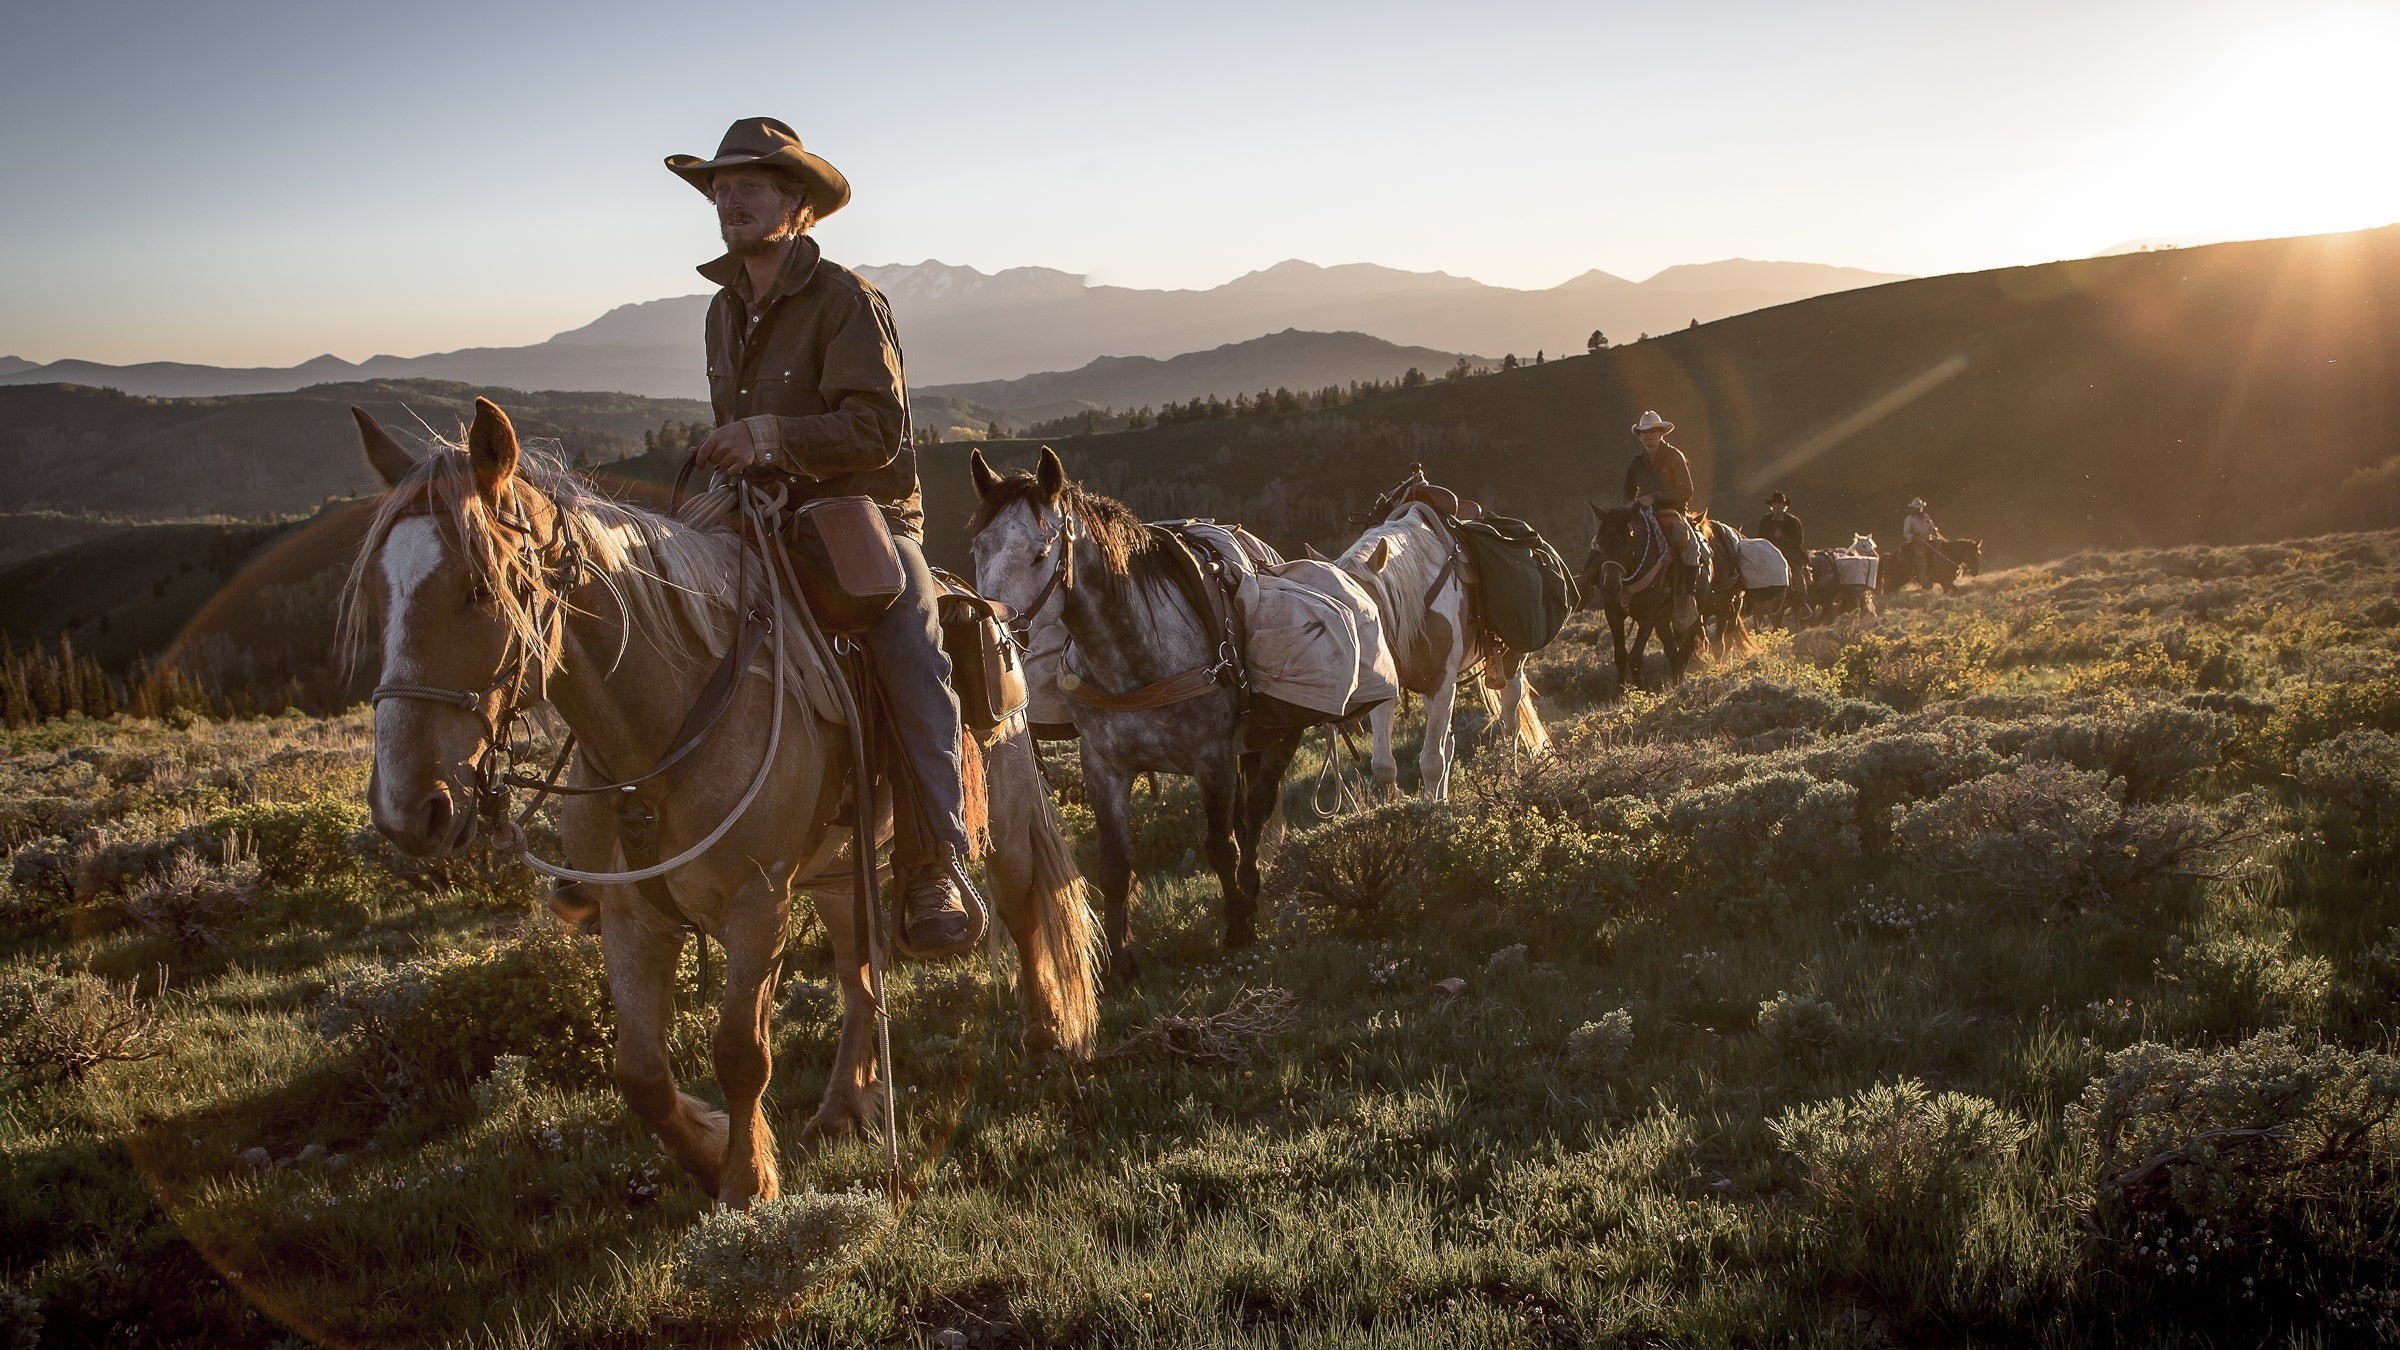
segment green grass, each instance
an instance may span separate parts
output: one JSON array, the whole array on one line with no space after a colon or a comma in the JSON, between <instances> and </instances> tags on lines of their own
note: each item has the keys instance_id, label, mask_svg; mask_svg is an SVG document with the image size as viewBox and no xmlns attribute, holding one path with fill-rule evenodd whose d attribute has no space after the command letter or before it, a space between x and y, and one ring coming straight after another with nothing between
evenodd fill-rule
<instances>
[{"instance_id":1,"label":"green grass","mask_svg":"<svg viewBox=\"0 0 2400 1350\"><path fill-rule=\"evenodd\" d=\"M1188 786L1139 791L1143 983L1105 1001L1104 1047L1267 986L1299 995L1298 1020L1233 1064L1186 1062L1147 1047L1085 1068L1020 1064L1012 1010L986 965L899 972L893 997L907 1153L923 1190L895 1230L803 1310L707 1308L671 1268L702 1203L599 1078L530 1012L497 1012L455 1067L392 1083L318 1029L328 987L362 969L414 964L447 1008L598 1007L588 952L524 933L538 894L523 876L401 876L380 851L327 848L358 815L369 743L363 716L194 725L55 723L6 738L0 838L18 849L0 948L10 982L59 960L141 986L173 1032L166 1056L0 1088L0 1316L49 1344L273 1344L297 1332L342 1344L623 1345L730 1337L743 1318L781 1320L774 1345L925 1344L954 1329L976 1344L2345 1344L2394 1333L2400 1145L2387 1121L2311 1166L2273 1173L2238 1154L2177 1162L2172 1193L2117 1195L2085 1109L2150 1043L2220 1054L2278 1027L2386 1088L2400 941L2388 753L2359 728L2400 731L2400 533L2252 548L2081 555L1789 638L1665 693L1616 699L1585 616L1536 665L1561 753L1541 765L1470 755L1447 808L1395 807L1317 827L1306 808L1318 743L1294 770L1258 948L1220 952L1215 881L1193 868ZM789 1142L814 1106L834 1032L822 954L805 924L769 1099L791 1192L874 1183L874 1146L803 1157ZM155 842L276 840L254 897L195 942L128 918ZM1957 838L1934 827L2009 789L2060 791L2104 783L2046 837ZM2221 846L2152 868L2167 825L2193 819L2232 830ZM1574 1052L1575 1032L1622 1009L1632 1030L1622 1055ZM2326 1097L2278 1122L2308 1140L2348 1118ZM79 895L37 864L84 844ZM1362 869L1362 838L1406 865ZM2250 1081L2210 1058L2210 1091Z\"/></svg>"}]
</instances>

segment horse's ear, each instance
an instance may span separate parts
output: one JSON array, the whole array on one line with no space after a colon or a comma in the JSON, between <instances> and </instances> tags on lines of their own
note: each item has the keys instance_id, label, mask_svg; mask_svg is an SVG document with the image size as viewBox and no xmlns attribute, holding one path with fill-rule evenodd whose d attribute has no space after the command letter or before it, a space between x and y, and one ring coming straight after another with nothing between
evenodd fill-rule
<instances>
[{"instance_id":1,"label":"horse's ear","mask_svg":"<svg viewBox=\"0 0 2400 1350\"><path fill-rule=\"evenodd\" d=\"M1391 539L1387 536L1378 540L1375 548L1365 560L1365 564L1370 571L1379 574L1384 570L1391 560Z\"/></svg>"},{"instance_id":2,"label":"horse's ear","mask_svg":"<svg viewBox=\"0 0 2400 1350\"><path fill-rule=\"evenodd\" d=\"M479 495L488 500L496 499L498 492L516 472L520 456L519 444L511 422L501 409L487 399L477 397L468 439L468 449Z\"/></svg>"},{"instance_id":3,"label":"horse's ear","mask_svg":"<svg viewBox=\"0 0 2400 1350\"><path fill-rule=\"evenodd\" d=\"M970 471L973 484L979 500L988 498L1000 483L1000 478L989 466L979 446L970 451Z\"/></svg>"},{"instance_id":4,"label":"horse's ear","mask_svg":"<svg viewBox=\"0 0 2400 1350\"><path fill-rule=\"evenodd\" d=\"M1325 562L1331 561L1314 548L1313 544L1304 541L1303 548L1304 557L1310 561Z\"/></svg>"},{"instance_id":5,"label":"horse's ear","mask_svg":"<svg viewBox=\"0 0 2400 1350\"><path fill-rule=\"evenodd\" d=\"M1042 449L1036 473L1037 484L1047 500L1055 500L1062 495L1067 483L1063 462L1052 448L1045 445Z\"/></svg>"},{"instance_id":6,"label":"horse's ear","mask_svg":"<svg viewBox=\"0 0 2400 1350\"><path fill-rule=\"evenodd\" d=\"M353 405L350 410L357 424L366 456L387 487L397 486L417 467L418 461L364 409Z\"/></svg>"},{"instance_id":7,"label":"horse's ear","mask_svg":"<svg viewBox=\"0 0 2400 1350\"><path fill-rule=\"evenodd\" d=\"M1607 516L1602 508L1598 503L1586 501L1595 522L1604 522Z\"/></svg>"}]
</instances>

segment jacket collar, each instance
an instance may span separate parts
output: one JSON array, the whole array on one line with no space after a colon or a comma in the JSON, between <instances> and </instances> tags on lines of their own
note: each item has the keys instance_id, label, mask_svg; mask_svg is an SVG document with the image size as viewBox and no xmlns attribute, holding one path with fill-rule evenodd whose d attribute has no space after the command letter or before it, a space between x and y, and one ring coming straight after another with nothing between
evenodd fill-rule
<instances>
[{"instance_id":1,"label":"jacket collar","mask_svg":"<svg viewBox=\"0 0 2400 1350\"><path fill-rule=\"evenodd\" d=\"M804 234L797 239L787 255L784 265L768 295L761 297L746 295L749 288L748 273L741 259L727 253L695 269L707 280L732 293L754 307L797 293L808 285L821 258L821 251L813 236Z\"/></svg>"}]
</instances>

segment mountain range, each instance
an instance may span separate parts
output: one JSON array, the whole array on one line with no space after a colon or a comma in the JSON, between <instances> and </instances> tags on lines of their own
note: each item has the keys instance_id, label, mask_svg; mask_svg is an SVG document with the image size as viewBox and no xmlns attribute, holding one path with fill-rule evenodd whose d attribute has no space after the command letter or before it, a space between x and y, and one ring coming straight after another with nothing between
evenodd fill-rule
<instances>
[{"instance_id":1,"label":"mountain range","mask_svg":"<svg viewBox=\"0 0 2400 1350\"><path fill-rule=\"evenodd\" d=\"M935 262L858 268L890 298L903 339L913 387L933 394L959 383L1013 380L1038 372L1068 371L1106 357L1170 358L1292 329L1358 333L1443 352L1579 352L1595 328L1617 340L1900 277L1815 264L1734 260L1668 269L1638 284L1594 270L1544 291L1490 286L1467 278L1360 264L1327 267L1291 260L1206 290L1155 290L1090 284L1085 276L1033 266L991 273ZM116 366L78 360L40 363L0 356L0 385L76 382L146 396L180 397L285 392L323 383L428 378L515 389L620 392L661 398L706 398L699 338L708 297L693 295L618 306L590 323L530 346L470 349L412 357L380 355L356 364L328 354L288 368L227 368L169 362ZM1185 392L1231 396L1253 385Z\"/></svg>"}]
</instances>

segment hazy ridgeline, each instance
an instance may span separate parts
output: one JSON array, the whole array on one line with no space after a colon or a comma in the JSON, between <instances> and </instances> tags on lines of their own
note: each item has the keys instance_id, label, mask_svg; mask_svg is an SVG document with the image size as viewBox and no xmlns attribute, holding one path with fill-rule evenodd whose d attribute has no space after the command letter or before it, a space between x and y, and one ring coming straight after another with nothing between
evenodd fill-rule
<instances>
[{"instance_id":1,"label":"hazy ridgeline","mask_svg":"<svg viewBox=\"0 0 2400 1350\"><path fill-rule=\"evenodd\" d=\"M2400 1334L2400 1070L2389 1041L2400 959L2400 532L2075 557L1788 639L1664 695L1618 701L1588 616L1534 666L1561 748L1540 764L1471 755L1445 809L1399 804L1316 826L1304 761L1271 869L1260 948L1221 955L1187 787L1140 795L1142 985L1105 1003L1104 1047L1270 987L1299 998L1281 1033L1220 1038L1233 1061L1177 1056L1160 1034L1092 1067L1023 1072L1009 1009L982 963L901 973L894 998L905 1119L926 1191L892 1234L772 1343L1128 1343L1487 1344L2356 1343ZM592 944L545 927L526 873L405 867L363 828L368 723L355 715L192 723L60 721L8 734L0 776L1 913L0 1332L12 1343L273 1345L288 1333L240 1292L325 1339L354 1344L643 1345L772 1317L876 1221L872 1206L823 1198L766 1220L711 1220L607 1084L606 1005ZM774 1027L780 1068L767 1108L788 1141L814 1105L835 1025L820 938L806 931ZM877 1150L785 1158L787 1187L834 1194L877 1173ZM697 1013L677 1031L686 1075L707 1073ZM1069 760L1054 761L1072 825L1086 823Z\"/></svg>"}]
</instances>

